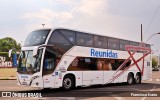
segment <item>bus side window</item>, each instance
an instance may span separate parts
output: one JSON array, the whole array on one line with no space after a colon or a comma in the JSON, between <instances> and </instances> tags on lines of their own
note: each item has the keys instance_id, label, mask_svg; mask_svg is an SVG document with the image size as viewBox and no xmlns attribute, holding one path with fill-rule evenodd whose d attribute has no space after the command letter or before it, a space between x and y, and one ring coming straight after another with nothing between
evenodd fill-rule
<instances>
[{"instance_id":1,"label":"bus side window","mask_svg":"<svg viewBox=\"0 0 160 100\"><path fill-rule=\"evenodd\" d=\"M126 63L126 67L129 67L131 63L131 60L130 60Z\"/></svg>"},{"instance_id":2,"label":"bus side window","mask_svg":"<svg viewBox=\"0 0 160 100\"><path fill-rule=\"evenodd\" d=\"M53 72L55 68L55 63L56 65L55 61L56 63L56 58L55 60L56 56L54 54L49 51L46 50L43 63L43 67L44 71L43 69L43 75L49 74Z\"/></svg>"},{"instance_id":3,"label":"bus side window","mask_svg":"<svg viewBox=\"0 0 160 100\"><path fill-rule=\"evenodd\" d=\"M56 67L60 61L60 58L56 58Z\"/></svg>"},{"instance_id":4,"label":"bus side window","mask_svg":"<svg viewBox=\"0 0 160 100\"><path fill-rule=\"evenodd\" d=\"M130 66L131 62L131 60L129 60L123 67L122 66L120 70L124 70L126 68ZM121 65L124 61L126 60L122 60Z\"/></svg>"},{"instance_id":5,"label":"bus side window","mask_svg":"<svg viewBox=\"0 0 160 100\"><path fill-rule=\"evenodd\" d=\"M98 59L97 64L97 69L100 70L112 70L112 67L110 61L106 59Z\"/></svg>"},{"instance_id":6,"label":"bus side window","mask_svg":"<svg viewBox=\"0 0 160 100\"><path fill-rule=\"evenodd\" d=\"M121 65L119 61L117 60L112 60L111 62L112 68L113 70L117 70L120 66Z\"/></svg>"},{"instance_id":7,"label":"bus side window","mask_svg":"<svg viewBox=\"0 0 160 100\"><path fill-rule=\"evenodd\" d=\"M84 38L83 40L82 38L78 40L78 44L80 45L84 45Z\"/></svg>"},{"instance_id":8,"label":"bus side window","mask_svg":"<svg viewBox=\"0 0 160 100\"><path fill-rule=\"evenodd\" d=\"M84 70L97 70L96 59L94 58L84 58L86 59L85 62L85 66Z\"/></svg>"},{"instance_id":9,"label":"bus side window","mask_svg":"<svg viewBox=\"0 0 160 100\"><path fill-rule=\"evenodd\" d=\"M65 34L63 34L58 30L54 30L56 31L53 31L52 36L51 34L49 41L48 42L49 46L50 44L53 45L54 45L54 47L58 48L62 51L64 51L62 53L66 52L68 50L72 47L74 42L72 42L69 40L68 39L68 38L63 35Z\"/></svg>"},{"instance_id":10,"label":"bus side window","mask_svg":"<svg viewBox=\"0 0 160 100\"><path fill-rule=\"evenodd\" d=\"M84 64L84 60L80 58L75 58L71 63L67 70L70 71L82 71L82 68Z\"/></svg>"},{"instance_id":11,"label":"bus side window","mask_svg":"<svg viewBox=\"0 0 160 100\"><path fill-rule=\"evenodd\" d=\"M124 50L126 50L125 46L128 45L129 45L129 41L125 40L120 40L120 50L126 51Z\"/></svg>"},{"instance_id":12,"label":"bus side window","mask_svg":"<svg viewBox=\"0 0 160 100\"><path fill-rule=\"evenodd\" d=\"M98 60L97 63L97 70L103 70L104 64L104 62L100 60Z\"/></svg>"},{"instance_id":13,"label":"bus side window","mask_svg":"<svg viewBox=\"0 0 160 100\"><path fill-rule=\"evenodd\" d=\"M66 36L64 37L67 38L74 46L75 44L75 32L70 30L69 30L62 29L58 31L60 32L64 35L62 36Z\"/></svg>"},{"instance_id":14,"label":"bus side window","mask_svg":"<svg viewBox=\"0 0 160 100\"><path fill-rule=\"evenodd\" d=\"M112 66L111 65L110 60L105 60L105 64L104 65L103 70L112 70Z\"/></svg>"},{"instance_id":15,"label":"bus side window","mask_svg":"<svg viewBox=\"0 0 160 100\"><path fill-rule=\"evenodd\" d=\"M93 35L89 34L86 34L81 32L77 32L76 35L76 44L80 46L91 46L92 48L93 44Z\"/></svg>"},{"instance_id":16,"label":"bus side window","mask_svg":"<svg viewBox=\"0 0 160 100\"><path fill-rule=\"evenodd\" d=\"M90 58L84 58L85 64L83 67L84 70L89 70L93 68L90 66L91 62Z\"/></svg>"},{"instance_id":17,"label":"bus side window","mask_svg":"<svg viewBox=\"0 0 160 100\"><path fill-rule=\"evenodd\" d=\"M102 36L99 36L95 35L94 38L94 47L101 48L107 48L107 38Z\"/></svg>"},{"instance_id":18,"label":"bus side window","mask_svg":"<svg viewBox=\"0 0 160 100\"><path fill-rule=\"evenodd\" d=\"M108 38L108 48L110 49L119 50L120 49L120 45L118 44L120 44L120 40L115 38Z\"/></svg>"},{"instance_id":19,"label":"bus side window","mask_svg":"<svg viewBox=\"0 0 160 100\"><path fill-rule=\"evenodd\" d=\"M52 58L45 58L44 61L45 59L44 64L44 68L47 70L49 70L53 68L54 66L54 59Z\"/></svg>"}]
</instances>

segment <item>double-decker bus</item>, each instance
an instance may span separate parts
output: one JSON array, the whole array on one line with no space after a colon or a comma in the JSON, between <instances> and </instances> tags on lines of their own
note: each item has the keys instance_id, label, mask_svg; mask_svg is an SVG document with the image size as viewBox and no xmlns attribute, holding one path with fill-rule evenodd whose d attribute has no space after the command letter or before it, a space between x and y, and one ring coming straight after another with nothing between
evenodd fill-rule
<instances>
[{"instance_id":1,"label":"double-decker bus","mask_svg":"<svg viewBox=\"0 0 160 100\"><path fill-rule=\"evenodd\" d=\"M127 40L106 36L73 30L62 28L56 28L54 29L39 29L32 32L28 35L21 50L20 56L18 60L17 75L17 81L19 85L25 85L34 87L45 88L58 88L63 87L66 91L74 87L81 86L86 86L103 84L116 83L127 82L128 84L139 83L143 80L151 79L151 49L149 44Z\"/></svg>"}]
</instances>

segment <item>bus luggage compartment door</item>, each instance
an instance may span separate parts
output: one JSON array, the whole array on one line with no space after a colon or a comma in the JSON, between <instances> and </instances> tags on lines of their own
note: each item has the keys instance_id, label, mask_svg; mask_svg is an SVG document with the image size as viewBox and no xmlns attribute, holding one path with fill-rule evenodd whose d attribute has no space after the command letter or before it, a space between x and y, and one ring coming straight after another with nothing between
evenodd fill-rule
<instances>
[{"instance_id":1,"label":"bus luggage compartment door","mask_svg":"<svg viewBox=\"0 0 160 100\"><path fill-rule=\"evenodd\" d=\"M55 86L55 76L52 76L52 74L48 75L43 76L44 88L54 88Z\"/></svg>"},{"instance_id":2,"label":"bus luggage compartment door","mask_svg":"<svg viewBox=\"0 0 160 100\"><path fill-rule=\"evenodd\" d=\"M99 84L103 84L103 71L83 71L82 75L83 77L83 85L90 85Z\"/></svg>"}]
</instances>

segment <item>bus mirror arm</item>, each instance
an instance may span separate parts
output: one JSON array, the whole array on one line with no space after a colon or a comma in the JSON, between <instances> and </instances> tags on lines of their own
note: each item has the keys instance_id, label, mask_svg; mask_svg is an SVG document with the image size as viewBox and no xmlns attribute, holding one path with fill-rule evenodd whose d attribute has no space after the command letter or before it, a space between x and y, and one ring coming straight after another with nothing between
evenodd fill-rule
<instances>
[{"instance_id":1,"label":"bus mirror arm","mask_svg":"<svg viewBox=\"0 0 160 100\"><path fill-rule=\"evenodd\" d=\"M13 50L14 49L10 49L8 55L10 58Z\"/></svg>"},{"instance_id":2,"label":"bus mirror arm","mask_svg":"<svg viewBox=\"0 0 160 100\"><path fill-rule=\"evenodd\" d=\"M55 45L42 45L40 46L36 46L33 51L33 57L36 57L38 50L40 47L53 47Z\"/></svg>"},{"instance_id":3,"label":"bus mirror arm","mask_svg":"<svg viewBox=\"0 0 160 100\"><path fill-rule=\"evenodd\" d=\"M37 53L39 47L37 46L36 46L33 51L33 57L36 57Z\"/></svg>"}]
</instances>

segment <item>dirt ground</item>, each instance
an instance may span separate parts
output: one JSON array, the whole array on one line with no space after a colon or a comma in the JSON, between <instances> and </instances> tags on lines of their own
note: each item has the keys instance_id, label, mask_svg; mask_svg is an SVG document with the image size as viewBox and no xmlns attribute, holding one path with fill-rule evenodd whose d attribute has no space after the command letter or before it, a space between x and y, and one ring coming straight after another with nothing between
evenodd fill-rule
<instances>
[{"instance_id":1,"label":"dirt ground","mask_svg":"<svg viewBox=\"0 0 160 100\"><path fill-rule=\"evenodd\" d=\"M16 75L16 70L18 69L14 68L0 68L0 77L15 77Z\"/></svg>"}]
</instances>

